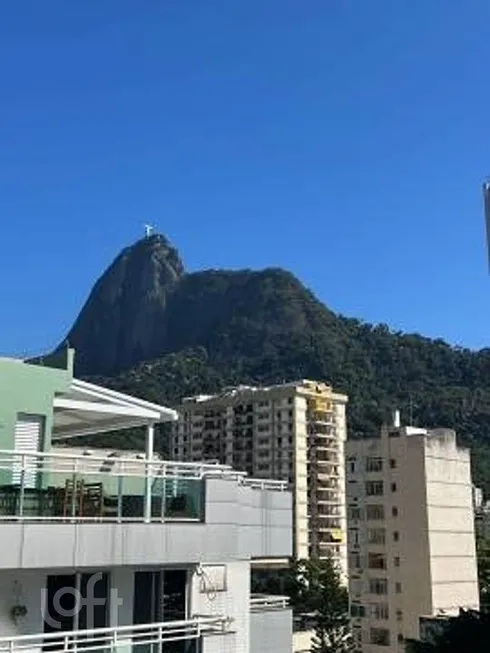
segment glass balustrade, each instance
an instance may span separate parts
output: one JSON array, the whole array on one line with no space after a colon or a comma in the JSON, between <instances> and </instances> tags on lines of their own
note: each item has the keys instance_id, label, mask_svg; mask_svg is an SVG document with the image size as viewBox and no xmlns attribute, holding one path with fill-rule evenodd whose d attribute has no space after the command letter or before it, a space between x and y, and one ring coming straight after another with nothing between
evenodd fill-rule
<instances>
[{"instance_id":1,"label":"glass balustrade","mask_svg":"<svg viewBox=\"0 0 490 653\"><path fill-rule=\"evenodd\" d=\"M146 465L144 461L130 462L125 465L118 461L66 459L39 455L33 456L8 455L0 457L0 520L9 518L40 519L74 519L127 521L148 519L152 521L177 520L202 520L204 507L204 479L197 477L179 477L175 472L168 477L162 465ZM150 509L145 508L149 501Z\"/></svg>"}]
</instances>

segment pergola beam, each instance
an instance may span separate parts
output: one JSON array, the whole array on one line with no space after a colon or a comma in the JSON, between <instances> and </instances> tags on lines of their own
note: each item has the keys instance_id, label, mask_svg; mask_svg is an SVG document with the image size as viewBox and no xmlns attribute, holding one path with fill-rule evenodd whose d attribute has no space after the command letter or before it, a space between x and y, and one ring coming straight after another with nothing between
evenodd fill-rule
<instances>
[{"instance_id":1,"label":"pergola beam","mask_svg":"<svg viewBox=\"0 0 490 653\"><path fill-rule=\"evenodd\" d=\"M75 399L60 397L55 397L53 404L54 408L93 413L110 414L114 415L127 416L151 420L160 420L160 414L154 411L143 408L112 404L107 404L100 402L93 402Z\"/></svg>"}]
</instances>

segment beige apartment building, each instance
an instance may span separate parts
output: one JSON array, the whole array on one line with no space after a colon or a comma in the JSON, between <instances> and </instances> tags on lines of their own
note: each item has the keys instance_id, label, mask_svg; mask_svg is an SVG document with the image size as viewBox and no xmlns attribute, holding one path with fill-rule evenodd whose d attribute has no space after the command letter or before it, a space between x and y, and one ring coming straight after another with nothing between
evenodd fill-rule
<instances>
[{"instance_id":1,"label":"beige apartment building","mask_svg":"<svg viewBox=\"0 0 490 653\"><path fill-rule=\"evenodd\" d=\"M173 432L172 451L175 459L182 461L217 460L260 478L289 480L294 490L294 554L296 558L321 557L332 554L346 574L346 544L344 444L346 437L346 421L345 412L347 396L335 393L328 384L307 380L300 381L265 387L240 386L226 389L218 395L186 397L178 408L179 418Z\"/></svg>"},{"instance_id":2,"label":"beige apartment building","mask_svg":"<svg viewBox=\"0 0 490 653\"><path fill-rule=\"evenodd\" d=\"M479 608L472 493L469 450L458 448L454 431L443 429L430 430L399 425L399 417L396 413L392 426L383 428L379 438L348 441L346 451L349 582L352 622L358 651L365 653L400 653L405 650L405 638L419 638L419 617L457 614L460 608Z\"/></svg>"}]
</instances>

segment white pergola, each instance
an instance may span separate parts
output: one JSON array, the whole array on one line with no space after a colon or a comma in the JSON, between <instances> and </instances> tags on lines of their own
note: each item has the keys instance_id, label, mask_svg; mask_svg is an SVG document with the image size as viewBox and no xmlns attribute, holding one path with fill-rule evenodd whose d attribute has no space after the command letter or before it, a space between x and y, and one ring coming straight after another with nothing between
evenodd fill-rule
<instances>
[{"instance_id":1,"label":"white pergola","mask_svg":"<svg viewBox=\"0 0 490 653\"><path fill-rule=\"evenodd\" d=\"M151 462L154 456L154 425L158 423L176 421L178 416L175 410L100 386L73 378L68 392L55 396L53 404L53 418L52 439L53 443L67 440L72 438L144 426L146 430L146 459ZM147 494L151 496L151 483L147 474ZM148 499L147 504L149 510L150 503Z\"/></svg>"}]
</instances>

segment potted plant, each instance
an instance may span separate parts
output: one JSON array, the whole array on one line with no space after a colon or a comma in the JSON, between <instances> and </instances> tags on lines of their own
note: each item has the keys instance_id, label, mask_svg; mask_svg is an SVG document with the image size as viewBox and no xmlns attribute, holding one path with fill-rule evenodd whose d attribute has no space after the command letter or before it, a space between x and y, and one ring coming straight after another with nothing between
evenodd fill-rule
<instances>
[{"instance_id":1,"label":"potted plant","mask_svg":"<svg viewBox=\"0 0 490 653\"><path fill-rule=\"evenodd\" d=\"M26 606L21 604L17 604L11 607L10 614L13 621L16 622L17 620L26 616L28 611Z\"/></svg>"}]
</instances>

